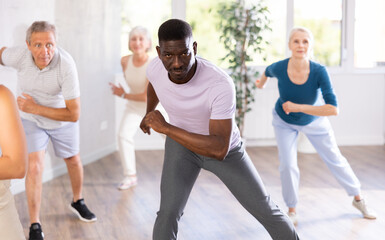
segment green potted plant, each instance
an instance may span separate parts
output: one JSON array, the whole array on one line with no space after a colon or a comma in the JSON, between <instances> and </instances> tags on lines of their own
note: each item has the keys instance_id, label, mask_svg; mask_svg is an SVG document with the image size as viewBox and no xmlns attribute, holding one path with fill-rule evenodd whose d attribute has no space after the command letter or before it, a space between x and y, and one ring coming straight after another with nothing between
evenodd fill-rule
<instances>
[{"instance_id":1,"label":"green potted plant","mask_svg":"<svg viewBox=\"0 0 385 240\"><path fill-rule=\"evenodd\" d=\"M241 136L243 136L245 114L251 110L250 104L254 102L255 86L254 82L259 73L246 65L253 61L254 54L261 54L265 47L270 43L263 37L266 32L271 31L270 24L270 20L268 16L269 12L267 7L263 0L233 0L222 2L219 6L219 22L218 26L221 33L220 39L223 43L226 50L226 55L220 60L227 61L230 76L233 78L236 90L236 122L240 130Z\"/></svg>"}]
</instances>

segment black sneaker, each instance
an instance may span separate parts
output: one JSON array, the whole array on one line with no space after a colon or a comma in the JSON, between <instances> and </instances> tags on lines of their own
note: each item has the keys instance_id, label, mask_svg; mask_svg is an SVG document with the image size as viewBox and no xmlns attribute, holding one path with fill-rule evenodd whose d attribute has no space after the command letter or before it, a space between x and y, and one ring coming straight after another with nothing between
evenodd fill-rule
<instances>
[{"instance_id":1,"label":"black sneaker","mask_svg":"<svg viewBox=\"0 0 385 240\"><path fill-rule=\"evenodd\" d=\"M85 204L84 199L79 199L78 201L74 202L71 203L69 207L79 218L81 220L87 222L93 222L97 220L96 216L89 210Z\"/></svg>"},{"instance_id":2,"label":"black sneaker","mask_svg":"<svg viewBox=\"0 0 385 240\"><path fill-rule=\"evenodd\" d=\"M29 240L44 240L44 232L43 234L42 229L40 223L32 223L30 227L29 236Z\"/></svg>"}]
</instances>

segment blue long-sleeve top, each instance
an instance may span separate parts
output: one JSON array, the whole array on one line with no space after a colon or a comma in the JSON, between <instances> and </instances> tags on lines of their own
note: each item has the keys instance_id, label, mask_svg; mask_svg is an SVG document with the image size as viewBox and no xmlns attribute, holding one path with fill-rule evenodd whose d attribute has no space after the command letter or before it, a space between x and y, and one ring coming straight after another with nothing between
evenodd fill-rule
<instances>
[{"instance_id":1,"label":"blue long-sleeve top","mask_svg":"<svg viewBox=\"0 0 385 240\"><path fill-rule=\"evenodd\" d=\"M290 124L301 125L307 125L319 117L301 112L286 114L281 105L287 101L299 104L319 105L317 101L321 93L325 104L330 104L337 107L337 100L332 87L329 76L325 67L315 62L310 61L310 72L307 81L301 85L293 83L289 78L287 71L289 58L272 64L266 68L265 73L266 77L276 77L278 80L279 97L275 105L275 109L278 115L286 122Z\"/></svg>"}]
</instances>

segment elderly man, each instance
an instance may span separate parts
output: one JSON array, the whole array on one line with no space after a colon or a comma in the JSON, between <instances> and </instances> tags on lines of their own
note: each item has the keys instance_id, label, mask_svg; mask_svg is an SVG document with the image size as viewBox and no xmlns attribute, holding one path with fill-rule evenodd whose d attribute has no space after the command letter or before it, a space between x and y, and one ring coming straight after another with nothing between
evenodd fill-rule
<instances>
[{"instance_id":1,"label":"elderly man","mask_svg":"<svg viewBox=\"0 0 385 240\"><path fill-rule=\"evenodd\" d=\"M87 207L82 196L83 168L79 154L79 126L78 121L80 113L80 92L76 66L71 56L64 50L56 46L56 31L55 26L44 21L33 22L27 31L26 39L27 47L0 48L0 64L16 68L18 75L18 93L17 102L25 131L27 142L29 163L26 178L26 192L28 201L30 224L29 240L44 239L44 235L41 228L39 215L41 203L42 183L42 177L44 166L45 152L50 138L56 155L64 159L67 167L72 186L73 196L70 208L82 221L89 222L96 221L96 217Z\"/></svg>"}]
</instances>

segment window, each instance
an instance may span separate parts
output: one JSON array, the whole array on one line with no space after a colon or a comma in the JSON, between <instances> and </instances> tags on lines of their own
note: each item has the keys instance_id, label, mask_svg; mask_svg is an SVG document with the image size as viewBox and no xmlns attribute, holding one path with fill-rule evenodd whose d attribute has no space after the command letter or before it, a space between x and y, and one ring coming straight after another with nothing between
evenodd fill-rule
<instances>
[{"instance_id":1,"label":"window","mask_svg":"<svg viewBox=\"0 0 385 240\"><path fill-rule=\"evenodd\" d=\"M264 66L288 56L287 32L294 26L304 26L311 30L315 38L314 53L314 60L329 67L346 71L365 68L370 69L377 68L385 71L385 13L385 0L326 0L322 1L316 0L265 0L270 12L271 26L273 31L265 36L270 43L266 50L266 61L263 60L263 56L256 55L254 59L254 65ZM224 56L224 50L219 40L220 33L215 26L217 22L216 8L219 0L170 0L173 5L183 6L183 10L176 8L176 12L186 11L186 20L192 25L195 39L198 43L198 54L224 68L219 59ZM234 0L221 0L225 2Z\"/></svg>"},{"instance_id":2,"label":"window","mask_svg":"<svg viewBox=\"0 0 385 240\"><path fill-rule=\"evenodd\" d=\"M328 66L339 66L341 62L341 33L342 11L342 0L327 0L323 1L313 0L293 0L289 1L285 0L267 0L266 3L270 11L271 27L273 31L264 35L270 43L266 48L266 55L255 54L253 64L256 65L267 65L284 58L287 47L287 18L293 18L294 26L303 26L309 28L315 36L315 46L314 50L315 60ZM215 26L216 26L219 16L215 13L218 6L218 1L214 0L186 0L186 19L191 25L193 29L195 39L198 43L198 54L222 67L224 67L220 60L224 55L222 44L219 40L220 34ZM294 12L287 16L288 10L287 2L292 2L294 6Z\"/></svg>"},{"instance_id":3,"label":"window","mask_svg":"<svg viewBox=\"0 0 385 240\"><path fill-rule=\"evenodd\" d=\"M157 43L157 32L160 24L171 17L171 0L159 0L155 1L151 0L143 0L139 1L131 0L122 0L122 23L121 46L121 51L122 55L126 55L130 53L128 49L128 34L132 28L139 25L147 28L152 34L152 41L153 45L152 50L150 53L152 55L157 54L154 47Z\"/></svg>"},{"instance_id":4,"label":"window","mask_svg":"<svg viewBox=\"0 0 385 240\"><path fill-rule=\"evenodd\" d=\"M265 48L266 56L266 61L263 60L263 56L254 56L255 61L255 65L269 65L274 62L281 60L285 57L285 51L287 47L286 35L287 33L286 29L287 9L286 11L287 5L287 0L275 0L273 1L269 0L265 1L269 10L270 14L269 16L271 20L271 27L274 31L269 32L265 35L266 39L271 43Z\"/></svg>"},{"instance_id":5,"label":"window","mask_svg":"<svg viewBox=\"0 0 385 240\"><path fill-rule=\"evenodd\" d=\"M218 0L186 0L186 21L191 25L193 32L194 39L198 45L197 55L198 55L208 60L221 67L225 67L224 63L220 59L225 56L225 52L223 45L220 41L220 33L217 27L218 19L217 9L218 7Z\"/></svg>"},{"instance_id":6,"label":"window","mask_svg":"<svg viewBox=\"0 0 385 240\"><path fill-rule=\"evenodd\" d=\"M381 0L356 0L355 11L354 52L354 66L358 68L370 68L382 66L385 66L385 13L384 15L385 7L385 1Z\"/></svg>"},{"instance_id":7,"label":"window","mask_svg":"<svg viewBox=\"0 0 385 240\"><path fill-rule=\"evenodd\" d=\"M317 0L294 0L294 26L302 26L307 28L314 34L314 58L316 61L328 66L339 66L341 62L341 33L342 11L342 0L325 0L321 1Z\"/></svg>"},{"instance_id":8,"label":"window","mask_svg":"<svg viewBox=\"0 0 385 240\"><path fill-rule=\"evenodd\" d=\"M219 39L221 34L217 27L219 15L217 13L219 0L186 0L186 7L187 11L186 16L186 20L192 26L194 37L198 44L198 55L211 61L221 67L226 67L224 63L220 59L225 56L223 44ZM285 54L285 48L287 44L285 44L286 28L286 0L276 0L274 1L265 1L271 12L272 26L275 30L269 33L266 37L269 40L270 44L266 49L266 54L267 60L262 60L266 56L257 55L254 58L254 65L266 65L283 58Z\"/></svg>"}]
</instances>

